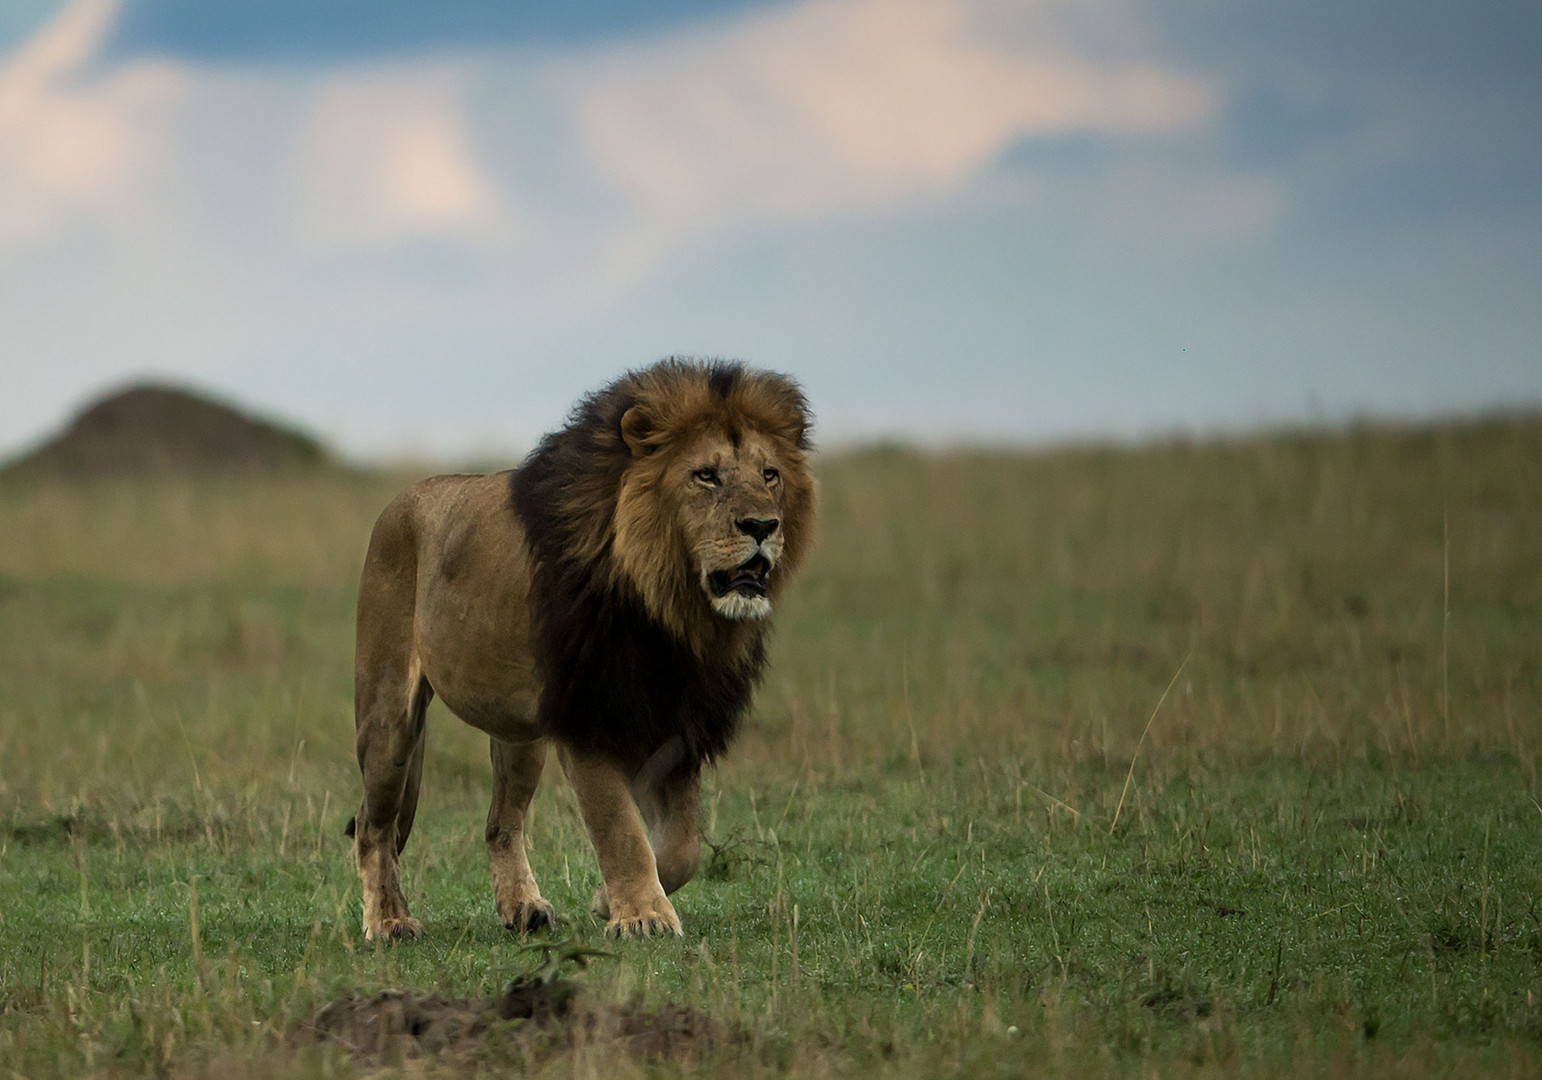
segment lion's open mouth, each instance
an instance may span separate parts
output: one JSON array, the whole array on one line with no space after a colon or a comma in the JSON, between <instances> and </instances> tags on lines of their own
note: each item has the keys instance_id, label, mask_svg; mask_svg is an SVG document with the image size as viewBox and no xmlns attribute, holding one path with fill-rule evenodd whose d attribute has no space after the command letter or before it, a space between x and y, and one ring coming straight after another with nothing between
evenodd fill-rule
<instances>
[{"instance_id":1,"label":"lion's open mouth","mask_svg":"<svg viewBox=\"0 0 1542 1080\"><path fill-rule=\"evenodd\" d=\"M707 575L708 588L713 598L721 598L732 592L747 597L767 597L765 578L770 569L770 563L764 556L757 554L735 569L715 571Z\"/></svg>"}]
</instances>

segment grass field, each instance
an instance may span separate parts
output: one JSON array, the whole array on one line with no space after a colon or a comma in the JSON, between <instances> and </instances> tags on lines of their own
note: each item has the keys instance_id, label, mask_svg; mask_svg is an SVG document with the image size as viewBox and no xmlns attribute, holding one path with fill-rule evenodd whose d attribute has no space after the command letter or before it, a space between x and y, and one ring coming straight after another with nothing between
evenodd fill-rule
<instances>
[{"instance_id":1,"label":"grass field","mask_svg":"<svg viewBox=\"0 0 1542 1080\"><path fill-rule=\"evenodd\" d=\"M0 487L0 1074L26 1076L455 1073L585 1076L717 1075L1542 1076L1542 418L1453 425L1021 454L872 450L820 458L821 543L780 617L754 723L707 787L705 872L677 896L685 938L625 944L578 976L591 1003L690 1008L723 1026L658 1058L601 1032L521 1032L445 1056L366 1058L303 1037L318 1007L347 992L407 988L455 996L489 995L539 962L493 918L481 832L491 780L484 739L434 706L419 822L403 859L407 891L426 934L395 946L364 943L344 823L358 803L351 716L352 599L368 528L403 475ZM535 801L531 862L568 935L605 947L585 902L599 878L571 796L552 765Z\"/></svg>"}]
</instances>

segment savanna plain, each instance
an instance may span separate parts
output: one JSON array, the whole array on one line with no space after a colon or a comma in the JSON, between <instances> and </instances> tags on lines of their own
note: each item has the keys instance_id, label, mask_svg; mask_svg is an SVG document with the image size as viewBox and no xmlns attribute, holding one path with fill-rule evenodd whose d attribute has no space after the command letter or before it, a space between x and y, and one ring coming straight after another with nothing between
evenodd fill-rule
<instances>
[{"instance_id":1,"label":"savanna plain","mask_svg":"<svg viewBox=\"0 0 1542 1080\"><path fill-rule=\"evenodd\" d=\"M599 875L570 792L552 761L535 801L530 861L561 922L523 942L495 920L481 832L491 786L486 740L435 705L430 713L424 795L402 867L421 939L366 943L344 824L359 802L351 719L352 617L357 575L373 517L410 475L331 472L264 478L175 478L0 485L0 1074L25 1077L147 1075L926 1076L1538 1076L1542 1063L1542 417L1520 418L1008 453L867 449L817 457L823 512L817 550L777 617L770 670L743 738L705 785L703 872L676 896L685 937L615 943L586 909ZM430 1052L407 1036L374 1053L313 1035L312 1020L328 1001L390 989L485 998L544 963L578 985L587 1014L693 1017L667 1045L589 1023L512 1021L454 1049ZM561 958L584 947L610 952L581 970Z\"/></svg>"}]
</instances>

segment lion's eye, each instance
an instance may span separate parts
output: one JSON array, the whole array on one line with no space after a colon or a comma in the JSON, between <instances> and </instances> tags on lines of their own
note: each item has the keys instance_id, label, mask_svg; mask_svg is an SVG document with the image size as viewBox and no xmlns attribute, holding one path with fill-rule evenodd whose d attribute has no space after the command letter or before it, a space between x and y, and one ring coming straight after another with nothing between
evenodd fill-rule
<instances>
[{"instance_id":1,"label":"lion's eye","mask_svg":"<svg viewBox=\"0 0 1542 1080\"><path fill-rule=\"evenodd\" d=\"M764 480L767 484L771 484L775 482L779 479L779 470L769 467L763 470L763 476Z\"/></svg>"},{"instance_id":2,"label":"lion's eye","mask_svg":"<svg viewBox=\"0 0 1542 1080\"><path fill-rule=\"evenodd\" d=\"M695 470L692 474L694 478L702 483L715 486L719 483L718 471L713 467L703 467Z\"/></svg>"}]
</instances>

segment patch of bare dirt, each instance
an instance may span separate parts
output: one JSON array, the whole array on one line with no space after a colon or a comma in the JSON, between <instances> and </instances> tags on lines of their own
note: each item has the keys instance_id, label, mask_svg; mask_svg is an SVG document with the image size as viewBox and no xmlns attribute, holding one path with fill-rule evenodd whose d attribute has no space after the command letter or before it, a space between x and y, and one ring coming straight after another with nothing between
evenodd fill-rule
<instances>
[{"instance_id":1,"label":"patch of bare dirt","mask_svg":"<svg viewBox=\"0 0 1542 1080\"><path fill-rule=\"evenodd\" d=\"M257 418L202 395L172 386L146 384L129 388L89 405L57 436L4 468L5 475L51 478L92 477L141 473L202 472L246 474L317 467L329 463L331 457L317 440L285 426Z\"/></svg>"},{"instance_id":2,"label":"patch of bare dirt","mask_svg":"<svg viewBox=\"0 0 1542 1080\"><path fill-rule=\"evenodd\" d=\"M308 1035L318 1040L338 1042L355 1053L374 1056L393 1054L410 1055L470 1050L489 1039L525 1039L555 1050L583 1040L615 1042L637 1056L666 1059L696 1056L715 1047L748 1043L748 1035L741 1029L671 1003L650 1010L636 1003L605 1007L589 1001L575 982L534 976L515 979L501 997L464 999L392 989L366 998L351 994L321 1008L311 1023Z\"/></svg>"}]
</instances>

